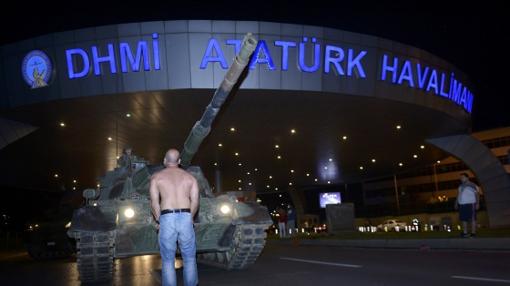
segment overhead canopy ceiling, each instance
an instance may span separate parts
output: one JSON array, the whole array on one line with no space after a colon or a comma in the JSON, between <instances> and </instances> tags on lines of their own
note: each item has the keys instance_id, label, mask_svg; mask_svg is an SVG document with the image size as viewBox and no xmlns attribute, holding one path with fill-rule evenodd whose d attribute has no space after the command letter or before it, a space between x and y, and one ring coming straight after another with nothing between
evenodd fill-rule
<instances>
[{"instance_id":1,"label":"overhead canopy ceiling","mask_svg":"<svg viewBox=\"0 0 510 286\"><path fill-rule=\"evenodd\" d=\"M263 191L314 186L355 182L433 163L446 155L424 143L425 139L466 131L466 124L433 109L391 100L318 92L255 90L243 89L229 99L217 119L210 133L192 163L201 166L212 185L217 186L220 178L222 191L239 189ZM199 118L214 91L209 89L187 89L166 91L108 95L55 101L21 107L3 112L2 117L39 127L37 131L0 150L1 185L41 189L69 189L76 185L78 189L94 186L98 177L116 166L116 158L126 145L133 146L134 153L156 164L160 163L166 150L171 147L180 149L190 129Z\"/></svg>"}]
</instances>

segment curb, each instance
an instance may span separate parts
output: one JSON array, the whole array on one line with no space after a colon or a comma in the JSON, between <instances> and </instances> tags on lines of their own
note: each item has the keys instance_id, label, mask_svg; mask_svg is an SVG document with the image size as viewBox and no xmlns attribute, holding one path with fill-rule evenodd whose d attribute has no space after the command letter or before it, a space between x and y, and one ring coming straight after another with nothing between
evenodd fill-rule
<instances>
[{"instance_id":1,"label":"curb","mask_svg":"<svg viewBox=\"0 0 510 286\"><path fill-rule=\"evenodd\" d=\"M506 251L510 251L510 238L450 238L448 239L368 239L352 240L318 239L286 240L275 240L274 242L278 244L317 246L330 246L356 248L371 248L394 249L414 249L427 250L431 249L452 250L465 250Z\"/></svg>"}]
</instances>

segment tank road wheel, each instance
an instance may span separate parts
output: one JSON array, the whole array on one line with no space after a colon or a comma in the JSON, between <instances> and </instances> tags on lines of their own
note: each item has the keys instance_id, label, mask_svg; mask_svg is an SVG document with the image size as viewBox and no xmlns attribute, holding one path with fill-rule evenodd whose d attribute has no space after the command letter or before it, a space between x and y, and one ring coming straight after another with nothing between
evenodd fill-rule
<instances>
[{"instance_id":1,"label":"tank road wheel","mask_svg":"<svg viewBox=\"0 0 510 286\"><path fill-rule=\"evenodd\" d=\"M202 263L231 270L236 269L244 269L255 263L256 260L264 248L266 235L265 230L268 226L260 224L251 224L249 225L237 225L234 234L231 248L226 252L206 253L198 255L198 261Z\"/></svg>"},{"instance_id":2,"label":"tank road wheel","mask_svg":"<svg viewBox=\"0 0 510 286\"><path fill-rule=\"evenodd\" d=\"M112 276L113 268L114 244L114 231L108 232L81 232L76 236L77 254L77 263L80 279L83 283L105 281L111 280Z\"/></svg>"}]
</instances>

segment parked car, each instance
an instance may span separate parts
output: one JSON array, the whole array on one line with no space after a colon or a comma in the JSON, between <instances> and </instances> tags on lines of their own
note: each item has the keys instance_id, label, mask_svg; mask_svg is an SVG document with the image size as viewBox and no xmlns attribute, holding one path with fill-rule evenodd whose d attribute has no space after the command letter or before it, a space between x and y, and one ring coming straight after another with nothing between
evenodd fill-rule
<instances>
[{"instance_id":1,"label":"parked car","mask_svg":"<svg viewBox=\"0 0 510 286\"><path fill-rule=\"evenodd\" d=\"M402 221L393 219L388 219L390 220L386 220L381 224L377 225L377 229L381 231L405 231L405 228L407 225L408 224Z\"/></svg>"}]
</instances>

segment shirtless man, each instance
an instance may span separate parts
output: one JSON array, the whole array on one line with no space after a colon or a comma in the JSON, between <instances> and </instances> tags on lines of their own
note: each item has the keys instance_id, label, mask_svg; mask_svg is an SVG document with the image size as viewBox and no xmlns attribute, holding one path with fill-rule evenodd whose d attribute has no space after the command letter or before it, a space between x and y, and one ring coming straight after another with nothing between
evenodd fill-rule
<instances>
[{"instance_id":1,"label":"shirtless man","mask_svg":"<svg viewBox=\"0 0 510 286\"><path fill-rule=\"evenodd\" d=\"M185 286L194 286L198 285L198 277L196 261L196 248L195 235L193 227L193 218L198 210L199 200L199 191L196 179L191 175L185 171L179 168L180 159L178 150L170 149L166 154L164 160L165 169L153 175L151 179L150 190L152 212L157 222L159 222L159 242L162 261L162 284L165 286L172 286L177 285L174 265L176 248L176 242L178 241L184 265L183 273Z\"/></svg>"}]
</instances>

